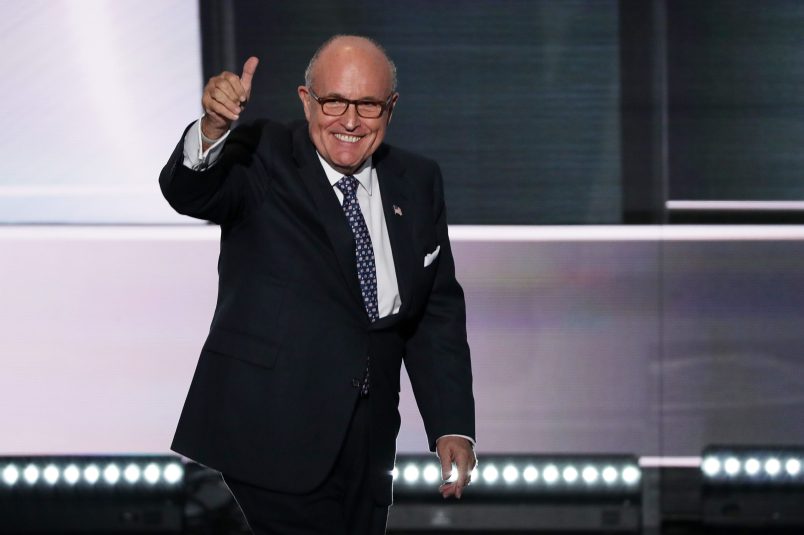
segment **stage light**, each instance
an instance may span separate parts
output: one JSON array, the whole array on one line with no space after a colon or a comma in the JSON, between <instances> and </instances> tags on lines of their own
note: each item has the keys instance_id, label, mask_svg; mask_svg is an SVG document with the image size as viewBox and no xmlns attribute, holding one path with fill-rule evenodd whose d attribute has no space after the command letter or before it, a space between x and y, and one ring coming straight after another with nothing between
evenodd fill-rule
<instances>
[{"instance_id":1,"label":"stage light","mask_svg":"<svg viewBox=\"0 0 804 535\"><path fill-rule=\"evenodd\" d=\"M164 534L182 532L184 513L184 468L176 456L34 456L0 457L0 516L3 532L20 533L137 533L158 532ZM28 484L19 485L20 479Z\"/></svg>"},{"instance_id":2,"label":"stage light","mask_svg":"<svg viewBox=\"0 0 804 535\"><path fill-rule=\"evenodd\" d=\"M100 476L100 470L98 466L94 464L90 464L84 468L83 473L83 477L85 481L91 485L93 485L99 480Z\"/></svg>"},{"instance_id":3,"label":"stage light","mask_svg":"<svg viewBox=\"0 0 804 535\"><path fill-rule=\"evenodd\" d=\"M60 473L58 468L55 465L51 464L44 469L43 474L43 478L47 483L51 485L55 485L59 479Z\"/></svg>"},{"instance_id":4,"label":"stage light","mask_svg":"<svg viewBox=\"0 0 804 535\"><path fill-rule=\"evenodd\" d=\"M719 459L713 456L711 456L704 459L702 465L702 469L704 473L710 476L713 476L719 473L721 468L721 463Z\"/></svg>"},{"instance_id":5,"label":"stage light","mask_svg":"<svg viewBox=\"0 0 804 535\"><path fill-rule=\"evenodd\" d=\"M639 481L641 477L641 473L639 469L635 466L627 466L623 468L621 477L624 482L629 485L634 485Z\"/></svg>"},{"instance_id":6,"label":"stage light","mask_svg":"<svg viewBox=\"0 0 804 535\"><path fill-rule=\"evenodd\" d=\"M496 482L499 476L498 470L492 463L484 468L482 473L484 482L488 484L492 484Z\"/></svg>"},{"instance_id":7,"label":"stage light","mask_svg":"<svg viewBox=\"0 0 804 535\"><path fill-rule=\"evenodd\" d=\"M117 483L120 477L120 470L116 464L111 463L107 465L103 471L103 475L104 481L108 484L113 485Z\"/></svg>"},{"instance_id":8,"label":"stage light","mask_svg":"<svg viewBox=\"0 0 804 535\"><path fill-rule=\"evenodd\" d=\"M9 464L3 469L2 476L3 480L6 485L11 486L15 485L18 480L20 476L19 469L13 464Z\"/></svg>"},{"instance_id":9,"label":"stage light","mask_svg":"<svg viewBox=\"0 0 804 535\"><path fill-rule=\"evenodd\" d=\"M40 473L39 469L36 465L30 464L23 470L23 477L26 482L30 485L34 485L37 481L39 477Z\"/></svg>"},{"instance_id":10,"label":"stage light","mask_svg":"<svg viewBox=\"0 0 804 535\"><path fill-rule=\"evenodd\" d=\"M542 472L542 476L545 482L549 485L555 484L558 480L560 476L558 468L555 465L551 464L545 467Z\"/></svg>"},{"instance_id":11,"label":"stage light","mask_svg":"<svg viewBox=\"0 0 804 535\"><path fill-rule=\"evenodd\" d=\"M505 491L507 493L565 493L580 492L587 494L599 488L603 492L614 494L618 492L630 492L640 483L641 473L634 456L599 456L590 463L590 457L570 456L500 456L485 456L483 466L473 468L471 480L482 485L476 488L487 489L491 492ZM426 485L408 486L398 491L403 492L426 492L429 485L439 481L440 468L427 457L409 455L397 457L399 469L398 473L406 483L425 483ZM452 470L450 481L457 479L457 470ZM537 481L544 484L536 485Z\"/></svg>"},{"instance_id":12,"label":"stage light","mask_svg":"<svg viewBox=\"0 0 804 535\"><path fill-rule=\"evenodd\" d=\"M781 464L779 459L772 457L765 462L765 471L768 476L774 477L778 475L781 470Z\"/></svg>"},{"instance_id":13,"label":"stage light","mask_svg":"<svg viewBox=\"0 0 804 535\"><path fill-rule=\"evenodd\" d=\"M64 469L63 474L64 479L68 484L73 485L77 483L80 479L81 474L79 468L75 464L71 464Z\"/></svg>"},{"instance_id":14,"label":"stage light","mask_svg":"<svg viewBox=\"0 0 804 535\"><path fill-rule=\"evenodd\" d=\"M529 465L523 470L523 479L528 483L533 483L537 481L539 477L539 473L535 466Z\"/></svg>"},{"instance_id":15,"label":"stage light","mask_svg":"<svg viewBox=\"0 0 804 535\"><path fill-rule=\"evenodd\" d=\"M510 484L516 482L519 476L519 471L514 465L510 464L504 467L503 474L503 478L506 482Z\"/></svg>"},{"instance_id":16,"label":"stage light","mask_svg":"<svg viewBox=\"0 0 804 535\"><path fill-rule=\"evenodd\" d=\"M611 485L617 482L618 476L618 472L616 468L612 466L606 466L603 470L602 475L604 482Z\"/></svg>"},{"instance_id":17,"label":"stage light","mask_svg":"<svg viewBox=\"0 0 804 535\"><path fill-rule=\"evenodd\" d=\"M576 482L579 476L578 470L573 466L569 466L564 468L562 475L563 478L566 483L572 484Z\"/></svg>"},{"instance_id":18,"label":"stage light","mask_svg":"<svg viewBox=\"0 0 804 535\"><path fill-rule=\"evenodd\" d=\"M750 458L745 461L745 472L750 476L754 476L758 474L761 468L761 465L758 459L754 458Z\"/></svg>"},{"instance_id":19,"label":"stage light","mask_svg":"<svg viewBox=\"0 0 804 535\"><path fill-rule=\"evenodd\" d=\"M639 533L642 492L642 474L636 457L627 455L563 455L485 454L472 472L473 485L465 490L463 504L446 508L437 490L437 483L432 484L421 474L434 462L430 455L397 455L397 465L402 476L413 472L417 484L396 485L394 491L394 510L398 512L388 522L395 532L431 531L436 528L448 526L450 531L465 533L474 532L495 533L506 530L490 529L490 514L501 519L501 527L508 524L533 533L554 532L545 528L553 526L574 528L563 531L588 533L596 530L621 533ZM478 514L466 514L478 506ZM541 525L545 530L532 529L534 525Z\"/></svg>"},{"instance_id":20,"label":"stage light","mask_svg":"<svg viewBox=\"0 0 804 535\"><path fill-rule=\"evenodd\" d=\"M422 473L424 481L428 483L435 483L439 478L439 474L440 470L436 465L432 464L428 464L424 469ZM455 470L452 471L455 472Z\"/></svg>"},{"instance_id":21,"label":"stage light","mask_svg":"<svg viewBox=\"0 0 804 535\"><path fill-rule=\"evenodd\" d=\"M785 470L789 476L794 477L798 476L801 471L801 463L798 459L792 458L786 461L785 466Z\"/></svg>"},{"instance_id":22,"label":"stage light","mask_svg":"<svg viewBox=\"0 0 804 535\"><path fill-rule=\"evenodd\" d=\"M414 464L410 464L403 470L403 477L406 482L412 484L418 480L420 471L418 467Z\"/></svg>"},{"instance_id":23,"label":"stage light","mask_svg":"<svg viewBox=\"0 0 804 535\"><path fill-rule=\"evenodd\" d=\"M160 474L160 470L158 465L154 463L149 463L146 467L143 473L143 477L146 482L152 485L156 484L159 480ZM396 475L393 476L396 478Z\"/></svg>"},{"instance_id":24,"label":"stage light","mask_svg":"<svg viewBox=\"0 0 804 535\"><path fill-rule=\"evenodd\" d=\"M705 480L713 483L724 484L751 484L762 485L771 484L776 485L799 484L804 485L804 477L802 477L801 460L802 448L788 447L770 447L766 448L750 447L723 447L719 446L707 448L701 468ZM712 470L709 465L710 459L717 459L723 466L723 470Z\"/></svg>"},{"instance_id":25,"label":"stage light","mask_svg":"<svg viewBox=\"0 0 804 535\"><path fill-rule=\"evenodd\" d=\"M804 448L797 446L790 447L778 446L712 446L705 449L701 466L702 486L702 521L704 526L713 526L722 532L752 529L762 533L772 533L780 530L786 533L804 533L804 509L800 506L804 501L804 477L801 472L801 458ZM716 458L723 464L723 470L715 471L707 469L708 458Z\"/></svg>"},{"instance_id":26,"label":"stage light","mask_svg":"<svg viewBox=\"0 0 804 535\"><path fill-rule=\"evenodd\" d=\"M594 484L598 481L599 477L599 472L595 467L591 466L586 466L582 472L582 477L585 482L590 485Z\"/></svg>"},{"instance_id":27,"label":"stage light","mask_svg":"<svg viewBox=\"0 0 804 535\"><path fill-rule=\"evenodd\" d=\"M127 466L124 471L123 474L124 479L129 483L132 484L136 483L141 477L141 469L137 465L132 463Z\"/></svg>"},{"instance_id":28,"label":"stage light","mask_svg":"<svg viewBox=\"0 0 804 535\"><path fill-rule=\"evenodd\" d=\"M732 456L727 458L724 462L724 470L726 474L733 477L739 474L741 468L741 464L740 460Z\"/></svg>"},{"instance_id":29,"label":"stage light","mask_svg":"<svg viewBox=\"0 0 804 535\"><path fill-rule=\"evenodd\" d=\"M167 483L172 485L178 483L183 477L183 469L180 464L176 463L171 463L164 467L163 476Z\"/></svg>"},{"instance_id":30,"label":"stage light","mask_svg":"<svg viewBox=\"0 0 804 535\"><path fill-rule=\"evenodd\" d=\"M16 457L17 463L6 462L11 457L0 457L0 480L7 488L15 485L21 477L31 488L43 483L53 487L69 486L74 487L82 482L86 486L91 486L102 480L108 486L113 487L125 482L132 487L141 485L156 486L160 484L171 486L183 481L184 470L181 464L175 461L165 462L146 462L143 469L142 456L135 456L111 458L89 457ZM161 460L173 459L173 457L162 456Z\"/></svg>"}]
</instances>

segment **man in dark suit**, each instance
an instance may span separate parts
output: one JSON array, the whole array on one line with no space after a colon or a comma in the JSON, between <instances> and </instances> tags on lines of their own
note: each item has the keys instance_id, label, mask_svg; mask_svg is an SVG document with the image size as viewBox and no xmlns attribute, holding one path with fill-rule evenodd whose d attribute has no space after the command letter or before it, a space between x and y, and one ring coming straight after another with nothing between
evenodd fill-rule
<instances>
[{"instance_id":1,"label":"man in dark suit","mask_svg":"<svg viewBox=\"0 0 804 535\"><path fill-rule=\"evenodd\" d=\"M391 492L398 414L400 366L404 358L431 447L441 459L444 497L460 496L474 466L474 405L463 293L457 282L447 230L441 173L435 162L382 143L397 100L395 67L382 49L370 39L338 35L321 46L312 59L298 92L308 121L288 126L264 120L230 130L249 98L258 58L248 58L241 76L226 72L209 80L201 100L206 114L188 129L159 176L166 200L179 212L221 225L218 302L171 448L221 472L255 533L383 534Z\"/></svg>"}]
</instances>

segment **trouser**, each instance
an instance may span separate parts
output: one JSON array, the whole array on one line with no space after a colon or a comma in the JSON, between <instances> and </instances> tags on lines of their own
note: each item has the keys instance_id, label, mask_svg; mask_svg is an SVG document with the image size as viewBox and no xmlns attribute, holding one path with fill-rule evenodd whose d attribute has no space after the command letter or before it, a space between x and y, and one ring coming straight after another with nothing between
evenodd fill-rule
<instances>
[{"instance_id":1,"label":"trouser","mask_svg":"<svg viewBox=\"0 0 804 535\"><path fill-rule=\"evenodd\" d=\"M343 445L333 468L320 486L307 494L289 494L272 491L236 480L224 474L223 478L241 508L254 535L381 535L385 533L388 507L378 505L374 502L370 479L369 462L369 442L370 408L367 398L360 398L356 405Z\"/></svg>"}]
</instances>

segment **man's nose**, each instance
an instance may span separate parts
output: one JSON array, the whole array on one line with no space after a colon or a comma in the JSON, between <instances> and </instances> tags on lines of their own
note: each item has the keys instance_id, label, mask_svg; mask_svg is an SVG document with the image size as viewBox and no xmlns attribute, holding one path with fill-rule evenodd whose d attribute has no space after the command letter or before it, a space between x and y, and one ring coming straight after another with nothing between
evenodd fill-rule
<instances>
[{"instance_id":1,"label":"man's nose","mask_svg":"<svg viewBox=\"0 0 804 535\"><path fill-rule=\"evenodd\" d=\"M357 128L360 124L360 118L357 112L356 104L350 103L347 108L343 116L343 123L345 128L349 130L353 130Z\"/></svg>"}]
</instances>

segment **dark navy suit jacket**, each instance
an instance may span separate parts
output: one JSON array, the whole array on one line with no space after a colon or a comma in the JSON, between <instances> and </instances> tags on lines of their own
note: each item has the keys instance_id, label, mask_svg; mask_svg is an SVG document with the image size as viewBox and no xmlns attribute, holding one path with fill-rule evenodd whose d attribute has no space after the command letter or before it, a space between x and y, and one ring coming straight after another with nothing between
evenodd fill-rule
<instances>
[{"instance_id":1,"label":"dark navy suit jacket","mask_svg":"<svg viewBox=\"0 0 804 535\"><path fill-rule=\"evenodd\" d=\"M398 412L400 366L404 359L432 451L437 438L445 434L475 435L470 355L466 340L464 296L456 279L447 230L442 179L437 163L383 143L373 155L389 234L402 305L398 313L370 323L359 292L352 233L308 135L306 122L286 126L266 120L233 130L217 163L203 172L183 167L183 137L162 171L159 182L166 200L180 213L218 223L221 228L218 301L171 447L173 450L237 479L280 492L305 493L321 483L336 459L359 393L355 386L370 354L371 457L372 487L377 503L391 503L391 475L400 420ZM440 246L439 255L425 268L424 257Z\"/></svg>"}]
</instances>

